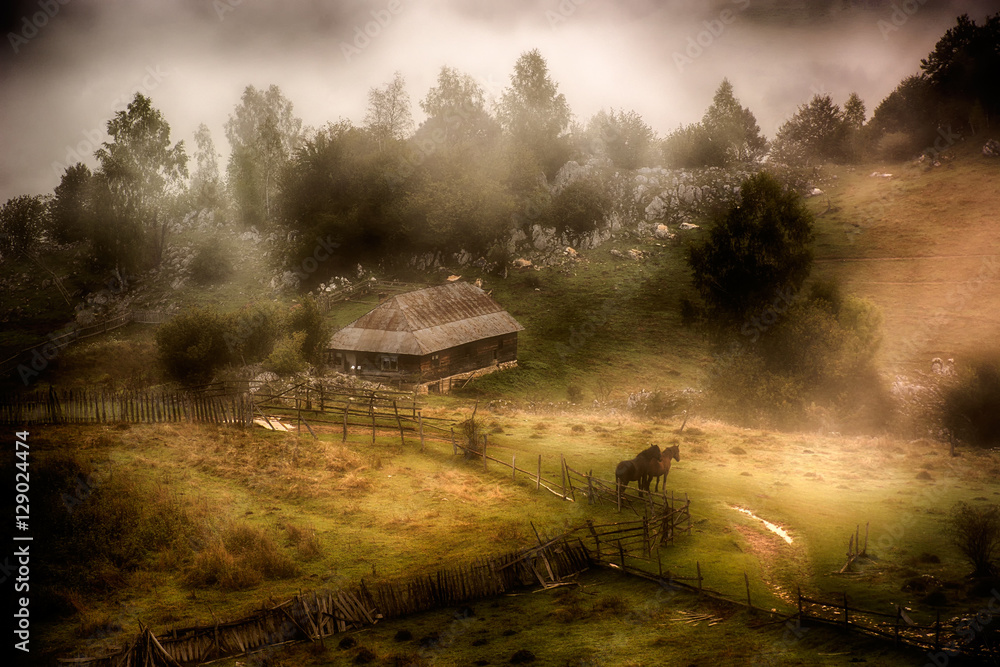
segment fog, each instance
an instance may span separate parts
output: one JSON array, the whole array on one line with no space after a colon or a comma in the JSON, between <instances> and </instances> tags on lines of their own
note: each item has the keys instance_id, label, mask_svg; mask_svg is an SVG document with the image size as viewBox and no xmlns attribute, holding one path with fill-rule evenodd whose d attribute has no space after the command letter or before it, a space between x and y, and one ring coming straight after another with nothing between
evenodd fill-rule
<instances>
[{"instance_id":1,"label":"fog","mask_svg":"<svg viewBox=\"0 0 1000 667\"><path fill-rule=\"evenodd\" d=\"M362 124L369 88L386 82L397 69L405 76L416 122L423 118L417 103L434 83L440 67L446 64L473 75L493 99L502 93L520 53L538 47L578 121L584 123L600 108L636 109L661 136L682 124L699 120L721 79L728 76L743 104L751 108L767 136L816 92L830 93L839 104L856 90L870 112L905 76L919 71L919 61L961 12L978 20L1000 9L1000 1L764 0L628 0L519 0L500 3L480 0L305 1L267 4L261 0L190 0L174 2L104 0L39 0L7 3L0 59L0 198L51 192L66 165L79 158L94 167L93 149L107 138L104 125L138 90L150 96L171 126L173 141L184 140L191 155L194 130L204 121L224 159L229 151L222 127L246 86L278 85L307 126L317 127L342 118Z\"/></svg>"}]
</instances>

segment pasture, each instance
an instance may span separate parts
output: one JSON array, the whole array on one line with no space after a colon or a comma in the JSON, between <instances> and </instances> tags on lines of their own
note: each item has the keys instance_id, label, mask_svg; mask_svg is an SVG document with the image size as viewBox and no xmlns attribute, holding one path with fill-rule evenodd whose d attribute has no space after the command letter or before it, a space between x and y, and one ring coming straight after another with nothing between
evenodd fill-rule
<instances>
[{"instance_id":1,"label":"pasture","mask_svg":"<svg viewBox=\"0 0 1000 667\"><path fill-rule=\"evenodd\" d=\"M102 576L121 584L105 595L63 590L63 617L45 627L45 645L94 653L131 635L140 620L156 631L242 616L266 600L279 601L302 591L433 569L533 543L536 530L549 536L584 521L630 517L562 500L525 479L512 482L508 471L452 455L449 444L431 444L420 454L418 441L382 438L374 445L360 431L341 444L339 431L321 432L319 440L290 434L189 425L134 426L130 427L44 427L31 434L38 457L69 453L90 468L94 497L102 486L133 479L150 504L166 503L184 518L186 528L129 572L107 567ZM977 604L966 595L963 577L968 568L945 535L949 509L956 501L993 502L1000 491L997 466L988 455L965 452L953 459L936 443L767 433L691 419L679 434L679 422L646 422L578 412L489 412L480 407L479 416L489 431L491 456L529 461L543 456L543 474L557 474L560 453L574 468L612 479L615 464L654 442L681 449L667 480L667 488L692 498L693 533L661 551L664 567L685 576L700 566L706 586L740 599L747 575L755 607L793 611L796 585L813 597L847 594L858 607L889 610L901 602L920 623L935 612L923 599L930 591L902 591L906 581L932 574L945 596L944 613ZM721 625L699 624L698 652L706 656L723 649L748 660L779 647L777 665L804 659L816 664L844 639L781 642L781 632L749 630L747 613L709 609L711 604L680 594L668 604L648 604L657 597L657 586L600 573L582 578L580 587L488 601L474 605L481 627L462 633L463 640L437 654L441 664L460 664L485 650L471 642L484 637L496 651L528 649L560 656L558 665L586 654L617 662L621 646L637 647L634 664L650 664L665 654L685 655L689 624L676 620L680 612L722 615ZM295 566L281 576L213 583L196 575L211 564L205 545L224 543L231 559L240 557L229 536L239 532L259 534ZM449 610L403 619L360 633L379 655L419 654L421 636L449 630ZM870 523L869 552L873 557L857 575L833 575L844 564L848 535ZM317 656L302 646L288 654L286 664L325 664L340 654ZM791 545L734 508L743 507L789 531ZM456 419L470 413L449 400L427 412ZM396 644L392 628L411 630L415 644ZM884 650L851 641L852 651ZM557 630L547 630L541 619L551 617Z\"/></svg>"}]
</instances>

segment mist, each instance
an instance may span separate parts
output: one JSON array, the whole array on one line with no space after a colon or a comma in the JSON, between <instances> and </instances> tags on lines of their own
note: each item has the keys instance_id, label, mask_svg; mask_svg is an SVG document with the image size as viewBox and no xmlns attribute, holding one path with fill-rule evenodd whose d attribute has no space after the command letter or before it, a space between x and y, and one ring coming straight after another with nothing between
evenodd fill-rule
<instances>
[{"instance_id":1,"label":"mist","mask_svg":"<svg viewBox=\"0 0 1000 667\"><path fill-rule=\"evenodd\" d=\"M500 97L520 53L538 47L580 124L602 108L635 109L661 137L678 126L699 120L722 78L729 77L741 102L752 110L768 137L802 104L821 91L841 104L852 91L859 93L870 113L902 78L919 70L919 63L959 14L968 13L977 20L998 9L1000 3L959 0L936 2L745 0L690 1L528 0L498 4L472 0L341 2L318 0L281 4L247 0L102 2L12 2L5 11L5 43L0 52L0 146L0 198L51 192L65 167L79 159L94 168L93 152L106 138L105 123L139 91L149 96L171 126L173 141L184 140L190 155L195 128L206 122L225 163L229 151L222 127L246 86L278 85L308 128L343 119L362 124L369 90L402 71L417 124L423 117L418 104L446 64L478 79L489 99Z\"/></svg>"}]
</instances>

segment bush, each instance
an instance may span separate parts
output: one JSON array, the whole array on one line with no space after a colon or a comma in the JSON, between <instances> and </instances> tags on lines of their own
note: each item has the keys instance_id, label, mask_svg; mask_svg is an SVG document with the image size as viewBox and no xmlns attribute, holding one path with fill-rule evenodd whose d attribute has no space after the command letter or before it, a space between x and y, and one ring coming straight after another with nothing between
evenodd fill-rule
<instances>
[{"instance_id":1,"label":"bush","mask_svg":"<svg viewBox=\"0 0 1000 667\"><path fill-rule=\"evenodd\" d=\"M189 269L193 280L200 285L207 285L221 282L228 278L233 272L233 266L229 255L220 239L216 238L210 240L198 248L191 262Z\"/></svg>"},{"instance_id":2,"label":"bush","mask_svg":"<svg viewBox=\"0 0 1000 667\"><path fill-rule=\"evenodd\" d=\"M572 234L582 235L597 229L610 209L610 201L599 182L586 179L579 179L572 182L560 191L553 199L548 214L551 225L560 233L568 232Z\"/></svg>"},{"instance_id":3,"label":"bush","mask_svg":"<svg viewBox=\"0 0 1000 667\"><path fill-rule=\"evenodd\" d=\"M909 159L916 151L914 138L909 134L905 132L892 132L885 135L878 141L876 151L877 155L883 159L894 161L901 161Z\"/></svg>"},{"instance_id":4,"label":"bush","mask_svg":"<svg viewBox=\"0 0 1000 667\"><path fill-rule=\"evenodd\" d=\"M275 306L266 303L243 308L237 312L227 316L227 332L224 336L229 357L233 360L238 360L245 364L254 363L264 360L272 353L283 328L282 317Z\"/></svg>"},{"instance_id":5,"label":"bush","mask_svg":"<svg viewBox=\"0 0 1000 667\"><path fill-rule=\"evenodd\" d=\"M306 332L298 332L284 337L276 343L273 350L265 362L265 368L270 371L282 376L291 375L303 371L307 365L302 352L306 337Z\"/></svg>"},{"instance_id":6,"label":"bush","mask_svg":"<svg viewBox=\"0 0 1000 667\"><path fill-rule=\"evenodd\" d=\"M973 576L991 576L995 571L994 563L1000 544L1000 505L974 506L959 501L952 510L951 536L954 544L967 558L974 567Z\"/></svg>"},{"instance_id":7,"label":"bush","mask_svg":"<svg viewBox=\"0 0 1000 667\"><path fill-rule=\"evenodd\" d=\"M229 362L230 358L226 342L227 326L225 319L213 310L203 309L193 309L181 314L165 323L157 330L156 337L160 360L169 376L182 383L190 385L209 382L219 368Z\"/></svg>"},{"instance_id":8,"label":"bush","mask_svg":"<svg viewBox=\"0 0 1000 667\"><path fill-rule=\"evenodd\" d=\"M304 334L300 349L302 357L307 361L317 365L321 364L330 335L330 330L323 317L315 301L310 297L305 297L300 304L293 307L288 316L287 323L287 329L289 333L300 332Z\"/></svg>"},{"instance_id":9,"label":"bush","mask_svg":"<svg viewBox=\"0 0 1000 667\"><path fill-rule=\"evenodd\" d=\"M981 447L990 447L1000 445L1000 360L987 361L983 360L962 371L959 381L945 392L942 411L942 421L945 428L956 438L970 445Z\"/></svg>"}]
</instances>

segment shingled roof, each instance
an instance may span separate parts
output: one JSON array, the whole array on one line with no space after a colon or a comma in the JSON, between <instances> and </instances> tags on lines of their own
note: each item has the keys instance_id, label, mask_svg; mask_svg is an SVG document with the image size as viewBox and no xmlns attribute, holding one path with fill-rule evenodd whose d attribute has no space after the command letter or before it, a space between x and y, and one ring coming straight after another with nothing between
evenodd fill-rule
<instances>
[{"instance_id":1,"label":"shingled roof","mask_svg":"<svg viewBox=\"0 0 1000 667\"><path fill-rule=\"evenodd\" d=\"M334 334L329 345L329 349L422 356L467 343L524 330L522 326L494 300L478 287L464 282L456 282L394 296Z\"/></svg>"}]
</instances>

